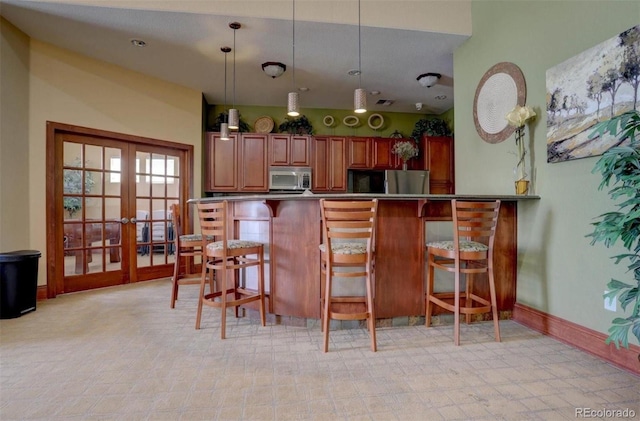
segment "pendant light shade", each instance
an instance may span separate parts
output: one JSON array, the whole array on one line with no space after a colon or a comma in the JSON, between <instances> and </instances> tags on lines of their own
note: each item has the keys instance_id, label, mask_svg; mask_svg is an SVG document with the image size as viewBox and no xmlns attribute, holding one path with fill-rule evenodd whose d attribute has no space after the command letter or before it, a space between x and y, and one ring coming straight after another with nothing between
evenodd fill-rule
<instances>
[{"instance_id":1,"label":"pendant light shade","mask_svg":"<svg viewBox=\"0 0 640 421\"><path fill-rule=\"evenodd\" d=\"M233 43L233 94L232 107L229 111L228 122L229 129L235 131L239 129L239 111L235 108L236 90L235 88L236 84L236 62L235 58L236 48L236 30L241 28L241 24L237 22L233 22L228 25L233 30L234 34Z\"/></svg>"},{"instance_id":2,"label":"pendant light shade","mask_svg":"<svg viewBox=\"0 0 640 421\"><path fill-rule=\"evenodd\" d=\"M220 139L225 141L230 140L229 126L228 123L221 123L220 130Z\"/></svg>"},{"instance_id":3,"label":"pendant light shade","mask_svg":"<svg viewBox=\"0 0 640 421\"><path fill-rule=\"evenodd\" d=\"M287 110L287 114L290 116L295 117L300 115L299 110L298 104L299 102L299 94L296 92L290 92L288 95Z\"/></svg>"},{"instance_id":4,"label":"pendant light shade","mask_svg":"<svg viewBox=\"0 0 640 421\"><path fill-rule=\"evenodd\" d=\"M293 11L292 20L292 73L293 87L292 91L288 93L287 108L287 113L289 116L296 117L300 115L299 108L299 95L296 91L295 68L295 0L292 0L292 7Z\"/></svg>"},{"instance_id":5,"label":"pendant light shade","mask_svg":"<svg viewBox=\"0 0 640 421\"><path fill-rule=\"evenodd\" d=\"M239 126L239 112L237 109L231 108L233 109L229 109L229 115L228 119L229 123L228 122L229 129L234 130L238 130Z\"/></svg>"},{"instance_id":6,"label":"pendant light shade","mask_svg":"<svg viewBox=\"0 0 640 421\"><path fill-rule=\"evenodd\" d=\"M226 111L227 89L227 53L231 51L231 47L222 47L221 50L225 55L224 70L224 108ZM225 141L230 139L229 134L229 127L227 122L222 122L220 126L220 139ZM227 120L228 122L228 115Z\"/></svg>"},{"instance_id":7,"label":"pendant light shade","mask_svg":"<svg viewBox=\"0 0 640 421\"><path fill-rule=\"evenodd\" d=\"M359 87L355 90L354 95L354 113L365 113L367 108L366 103L366 91L361 88L361 76L362 72L361 65L361 33L360 10L360 0L358 0L358 61L358 69Z\"/></svg>"},{"instance_id":8,"label":"pendant light shade","mask_svg":"<svg viewBox=\"0 0 640 421\"><path fill-rule=\"evenodd\" d=\"M359 88L355 90L354 95L354 112L357 113L363 113L367 111L366 108L367 108L366 101L366 90L361 88Z\"/></svg>"}]
</instances>

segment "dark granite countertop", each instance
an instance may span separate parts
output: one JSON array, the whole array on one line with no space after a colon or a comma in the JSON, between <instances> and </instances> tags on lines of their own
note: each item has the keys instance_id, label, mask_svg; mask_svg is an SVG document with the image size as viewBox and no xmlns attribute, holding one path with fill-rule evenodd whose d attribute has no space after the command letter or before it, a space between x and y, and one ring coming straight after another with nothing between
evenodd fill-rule
<instances>
[{"instance_id":1,"label":"dark granite countertop","mask_svg":"<svg viewBox=\"0 0 640 421\"><path fill-rule=\"evenodd\" d=\"M538 200L541 198L536 195L472 195L468 194L462 195L453 195L389 194L347 193L332 194L328 193L313 193L307 194L303 193L283 194L282 193L274 194L263 193L261 194L233 194L190 199L187 203L212 202L224 200L233 201L255 201L278 200L296 200L331 199L369 199L376 198L380 200L415 200L438 201L449 201L453 199L468 200L488 200L519 201Z\"/></svg>"}]
</instances>

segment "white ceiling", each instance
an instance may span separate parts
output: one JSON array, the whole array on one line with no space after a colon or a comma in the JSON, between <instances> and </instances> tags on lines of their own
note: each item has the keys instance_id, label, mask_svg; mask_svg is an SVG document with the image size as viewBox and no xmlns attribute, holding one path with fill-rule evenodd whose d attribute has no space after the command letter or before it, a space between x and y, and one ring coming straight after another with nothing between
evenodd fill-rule
<instances>
[{"instance_id":1,"label":"white ceiling","mask_svg":"<svg viewBox=\"0 0 640 421\"><path fill-rule=\"evenodd\" d=\"M243 27L236 31L235 75L235 105L286 106L287 93L292 90L293 10L291 0L181 1L160 0L116 1L84 0L48 1L0 0L0 15L31 37L88 56L201 91L210 104L222 104L224 100L224 55L219 49L224 46L233 47L233 32L228 23L238 21ZM421 113L441 113L453 107L453 53L470 35L470 5L468 1L400 0L363 0L361 4L361 35L362 87L381 94L368 96L368 111L416 112L416 103L424 103ZM348 75L349 70L358 69L358 3L353 0L297 0L295 4L295 76L297 88L306 87L308 91L299 93L301 109L312 108L352 109L353 105L353 90L358 87L358 77ZM262 72L261 64L266 61L278 61L288 65L284 76L273 79ZM442 77L436 86L424 89L416 80L417 75L428 72L442 73ZM233 103L233 52L228 55L227 104ZM145 48L132 47L130 39L143 39L147 44ZM392 105L376 105L379 100L394 100Z\"/></svg>"}]
</instances>

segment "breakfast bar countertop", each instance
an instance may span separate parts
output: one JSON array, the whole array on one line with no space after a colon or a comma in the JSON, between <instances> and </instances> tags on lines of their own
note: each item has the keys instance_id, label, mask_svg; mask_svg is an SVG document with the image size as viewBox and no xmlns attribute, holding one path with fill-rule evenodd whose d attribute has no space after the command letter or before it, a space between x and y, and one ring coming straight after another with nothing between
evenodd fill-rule
<instances>
[{"instance_id":1,"label":"breakfast bar countertop","mask_svg":"<svg viewBox=\"0 0 640 421\"><path fill-rule=\"evenodd\" d=\"M194 203L225 200L232 201L251 201L274 200L295 200L330 199L369 199L376 198L380 200L416 200L439 201L449 201L453 199L466 200L489 200L520 201L541 199L536 195L488 195L456 194L452 195L392 194L349 193L284 193L272 194L265 193L261 194L233 194L190 199L187 203Z\"/></svg>"},{"instance_id":2,"label":"breakfast bar countertop","mask_svg":"<svg viewBox=\"0 0 640 421\"><path fill-rule=\"evenodd\" d=\"M233 194L193 199L187 201L194 209L196 204L228 200L230 216L234 226L233 238L247 238L265 243L268 256L268 279L267 298L268 312L279 317L282 322L296 320L303 326L311 319L320 319L321 279L319 245L322 241L319 199L351 200L379 198L376 230L375 310L377 319L392 319L413 320L425 314L424 294L425 242L435 239L428 228L438 223L452 221L451 200L501 200L494 256L494 264L496 268L498 308L502 317L509 317L515 302L518 247L517 242L517 206L519 202L539 200L539 195L450 195L333 193L264 193L260 194ZM384 323L405 323L402 321L389 321ZM483 295L489 291L479 290Z\"/></svg>"}]
</instances>

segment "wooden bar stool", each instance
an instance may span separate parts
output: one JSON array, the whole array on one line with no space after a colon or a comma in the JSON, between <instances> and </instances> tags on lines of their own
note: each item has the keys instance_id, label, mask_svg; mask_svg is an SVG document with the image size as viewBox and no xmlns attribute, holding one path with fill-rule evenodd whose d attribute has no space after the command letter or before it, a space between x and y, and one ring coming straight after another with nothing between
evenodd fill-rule
<instances>
[{"instance_id":1,"label":"wooden bar stool","mask_svg":"<svg viewBox=\"0 0 640 421\"><path fill-rule=\"evenodd\" d=\"M197 203L202 233L203 237L213 237L218 241L210 242L204 247L205 259L201 277L200 292L195 329L200 329L201 316L203 305L220 308L221 312L221 338L225 340L226 330L226 310L230 307L235 307L236 317L238 317L238 307L254 301L258 301L262 327L265 326L264 279L264 247L262 243L235 239L229 239L228 214L228 201L224 201L212 203ZM253 266L257 266L257 291L248 289L240 281L240 271ZM216 276L216 290L205 295L205 287L208 270L217 271L220 276ZM213 277L212 273L209 278Z\"/></svg>"},{"instance_id":2,"label":"wooden bar stool","mask_svg":"<svg viewBox=\"0 0 640 421\"><path fill-rule=\"evenodd\" d=\"M175 308L175 303L178 298L178 290L180 285L195 285L200 284L201 278L201 272L194 272L188 271L195 262L189 260L199 255L203 262L203 239L201 234L184 234L180 214L180 208L178 204L172 204L170 207L171 217L173 228L173 236L175 252L174 272L172 279L172 285L171 308ZM213 291L213 280L211 277L210 282L211 291ZM214 237L207 237L207 241L214 241Z\"/></svg>"},{"instance_id":3,"label":"wooden bar stool","mask_svg":"<svg viewBox=\"0 0 640 421\"><path fill-rule=\"evenodd\" d=\"M495 236L500 204L499 200L491 202L479 202L459 201L454 199L451 204L453 217L454 235L453 241L431 242L427 244L427 257L428 271L425 301L426 305L425 324L429 328L434 304L454 313L454 344L459 346L460 336L460 314L465 314L467 323L471 322L471 315L491 312L493 316L495 340L500 342L500 335L493 265L493 253ZM455 273L454 292L434 292L434 268ZM475 274L486 273L488 277L490 301L474 293L474 282ZM460 291L461 274L465 274L466 287L464 292ZM464 306L460 303L464 298ZM480 306L474 306L475 302Z\"/></svg>"},{"instance_id":4,"label":"wooden bar stool","mask_svg":"<svg viewBox=\"0 0 640 421\"><path fill-rule=\"evenodd\" d=\"M320 246L321 256L321 273L325 276L322 297L322 329L324 333L324 352L328 352L330 320L367 320L371 339L371 348L374 353L377 349L375 327L374 298L374 282L373 278L376 216L377 212L377 199L366 201L329 201L321 198L320 203L323 230L323 242ZM333 280L337 278L345 278L364 277L366 292L364 296L332 296Z\"/></svg>"}]
</instances>

